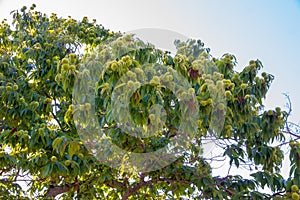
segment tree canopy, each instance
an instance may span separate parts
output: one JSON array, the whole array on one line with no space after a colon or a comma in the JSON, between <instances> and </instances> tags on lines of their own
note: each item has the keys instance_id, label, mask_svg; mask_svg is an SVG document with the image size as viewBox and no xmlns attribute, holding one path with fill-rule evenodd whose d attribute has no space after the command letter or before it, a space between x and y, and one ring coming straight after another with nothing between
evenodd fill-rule
<instances>
[{"instance_id":1,"label":"tree canopy","mask_svg":"<svg viewBox=\"0 0 300 200\"><path fill-rule=\"evenodd\" d=\"M272 110L264 110L263 101L274 78L271 74L265 72L259 73L263 66L261 61L253 60L239 72L235 70L237 61L234 55L226 54L219 58L213 57L201 40L175 41L177 51L175 55L158 49L153 45L145 43L133 35L113 32L105 28L94 20L91 21L86 17L78 21L70 17L65 19L53 14L49 16L35 10L35 4L28 10L25 6L19 11L12 11L12 25L4 19L0 26L0 190L0 197L10 199L44 199L58 197L64 199L197 199L299 199L300 175L300 136L287 121L290 113L277 107ZM247 169L252 178L247 179L242 176L227 172L222 176L213 176L214 167L211 161L217 162L224 157L231 167ZM204 154L206 140L210 140L222 151L217 155ZM289 156L291 166L288 180L284 178L281 173L284 156ZM288 147L288 155L281 148Z\"/></svg>"}]
</instances>

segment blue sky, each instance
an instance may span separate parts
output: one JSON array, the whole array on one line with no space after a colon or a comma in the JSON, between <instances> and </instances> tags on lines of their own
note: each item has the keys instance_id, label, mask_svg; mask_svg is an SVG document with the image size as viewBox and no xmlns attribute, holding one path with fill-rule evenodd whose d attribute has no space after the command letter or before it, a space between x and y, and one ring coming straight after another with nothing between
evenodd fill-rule
<instances>
[{"instance_id":1,"label":"blue sky","mask_svg":"<svg viewBox=\"0 0 300 200\"><path fill-rule=\"evenodd\" d=\"M233 0L222 1L220 0L163 0L131 0L125 1L109 0L72 1L70 0L34 1L0 0L0 18L10 18L9 12L24 5L30 6L32 3L36 3L37 9L47 13L55 12L62 16L70 16L80 19L84 16L95 18L107 28L117 31L128 31L141 28L155 28L168 29L180 33L189 37L200 39L212 50L211 52L214 56L218 57L225 53L231 53L237 56L239 64L237 69L239 70L246 66L249 60L259 58L265 66L264 70L276 76L266 100L266 107L271 108L278 106L284 106L286 101L282 93L286 92L290 95L293 105L293 114L290 119L297 123L300 122L300 96L298 83L300 71L300 2L296 0L266 0L262 1L256 0L249 1Z\"/></svg>"}]
</instances>

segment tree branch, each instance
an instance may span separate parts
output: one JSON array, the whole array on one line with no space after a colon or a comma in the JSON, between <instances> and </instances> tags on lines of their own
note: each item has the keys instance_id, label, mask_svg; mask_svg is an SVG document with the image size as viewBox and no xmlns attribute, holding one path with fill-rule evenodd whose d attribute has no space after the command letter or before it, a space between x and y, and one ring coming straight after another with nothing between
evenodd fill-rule
<instances>
[{"instance_id":1,"label":"tree branch","mask_svg":"<svg viewBox=\"0 0 300 200\"><path fill-rule=\"evenodd\" d=\"M45 193L45 197L55 197L60 194L67 192L74 188L76 190L80 189L79 188L79 186L78 182L75 182L75 183L63 185L64 186L58 186L50 185L50 186L46 194Z\"/></svg>"},{"instance_id":2,"label":"tree branch","mask_svg":"<svg viewBox=\"0 0 300 200\"><path fill-rule=\"evenodd\" d=\"M178 182L186 184L191 184L191 182L186 180L180 180L168 178L160 178L156 180L152 180L145 182L141 182L141 183L137 185L132 188L128 189L124 194L122 198L122 200L127 200L130 196L134 194L140 189L143 187L153 184L155 184L162 181L163 182Z\"/></svg>"}]
</instances>

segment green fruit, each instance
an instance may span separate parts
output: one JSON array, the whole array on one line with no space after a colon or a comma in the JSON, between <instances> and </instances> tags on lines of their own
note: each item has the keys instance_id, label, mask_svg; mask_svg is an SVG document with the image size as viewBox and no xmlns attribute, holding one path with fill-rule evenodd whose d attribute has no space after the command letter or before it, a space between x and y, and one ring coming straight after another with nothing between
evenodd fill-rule
<instances>
[{"instance_id":1,"label":"green fruit","mask_svg":"<svg viewBox=\"0 0 300 200\"><path fill-rule=\"evenodd\" d=\"M10 92L11 91L13 91L13 88L10 86L6 86L6 90Z\"/></svg>"},{"instance_id":2,"label":"green fruit","mask_svg":"<svg viewBox=\"0 0 300 200\"><path fill-rule=\"evenodd\" d=\"M289 144L291 145L289 146L294 146L295 145L295 141L294 140L290 140Z\"/></svg>"},{"instance_id":3,"label":"green fruit","mask_svg":"<svg viewBox=\"0 0 300 200\"><path fill-rule=\"evenodd\" d=\"M157 82L161 81L159 80L161 79L157 76L153 76L153 78L152 79Z\"/></svg>"},{"instance_id":4,"label":"green fruit","mask_svg":"<svg viewBox=\"0 0 300 200\"><path fill-rule=\"evenodd\" d=\"M27 8L28 7L24 6L21 8L21 12L25 12L25 11Z\"/></svg>"},{"instance_id":5,"label":"green fruit","mask_svg":"<svg viewBox=\"0 0 300 200\"><path fill-rule=\"evenodd\" d=\"M232 130L232 126L231 125L227 125L225 128L226 131L231 131Z\"/></svg>"},{"instance_id":6,"label":"green fruit","mask_svg":"<svg viewBox=\"0 0 300 200\"><path fill-rule=\"evenodd\" d=\"M132 88L134 86L134 82L130 80L127 82L127 85L130 87L128 88Z\"/></svg>"},{"instance_id":7,"label":"green fruit","mask_svg":"<svg viewBox=\"0 0 300 200\"><path fill-rule=\"evenodd\" d=\"M213 75L213 79L216 80L217 80L222 78L222 74L218 73L219 72L214 72Z\"/></svg>"},{"instance_id":8,"label":"green fruit","mask_svg":"<svg viewBox=\"0 0 300 200\"><path fill-rule=\"evenodd\" d=\"M63 64L62 66L62 70L65 71L69 70L69 64Z\"/></svg>"},{"instance_id":9,"label":"green fruit","mask_svg":"<svg viewBox=\"0 0 300 200\"><path fill-rule=\"evenodd\" d=\"M111 68L114 72L115 71L118 69L118 64L115 62L111 64Z\"/></svg>"},{"instance_id":10,"label":"green fruit","mask_svg":"<svg viewBox=\"0 0 300 200\"><path fill-rule=\"evenodd\" d=\"M44 129L43 128L39 128L38 130L39 134L43 135L42 134L44 133Z\"/></svg>"},{"instance_id":11,"label":"green fruit","mask_svg":"<svg viewBox=\"0 0 300 200\"><path fill-rule=\"evenodd\" d=\"M36 109L39 105L40 104L36 101L34 102L33 103L33 104Z\"/></svg>"},{"instance_id":12,"label":"green fruit","mask_svg":"<svg viewBox=\"0 0 300 200\"><path fill-rule=\"evenodd\" d=\"M222 103L220 103L217 108L220 110L224 110L225 109L225 105Z\"/></svg>"},{"instance_id":13,"label":"green fruit","mask_svg":"<svg viewBox=\"0 0 300 200\"><path fill-rule=\"evenodd\" d=\"M37 49L40 49L41 48L41 44L39 43L38 43L34 45ZM36 33L36 31L34 31L33 30L32 35L35 35Z\"/></svg>"},{"instance_id":14,"label":"green fruit","mask_svg":"<svg viewBox=\"0 0 300 200\"><path fill-rule=\"evenodd\" d=\"M276 107L275 109L278 114L281 112L281 108L280 107Z\"/></svg>"},{"instance_id":15,"label":"green fruit","mask_svg":"<svg viewBox=\"0 0 300 200\"><path fill-rule=\"evenodd\" d=\"M116 44L117 46L121 47L124 43L121 41L117 41Z\"/></svg>"},{"instance_id":16,"label":"green fruit","mask_svg":"<svg viewBox=\"0 0 300 200\"><path fill-rule=\"evenodd\" d=\"M77 68L73 65L72 65L70 66L69 67L70 70L75 70Z\"/></svg>"},{"instance_id":17,"label":"green fruit","mask_svg":"<svg viewBox=\"0 0 300 200\"><path fill-rule=\"evenodd\" d=\"M81 153L79 153L78 156L81 160L82 159L84 158L84 155Z\"/></svg>"},{"instance_id":18,"label":"green fruit","mask_svg":"<svg viewBox=\"0 0 300 200\"><path fill-rule=\"evenodd\" d=\"M224 84L229 85L231 82L232 81L228 79L224 79L223 82Z\"/></svg>"},{"instance_id":19,"label":"green fruit","mask_svg":"<svg viewBox=\"0 0 300 200\"><path fill-rule=\"evenodd\" d=\"M89 70L88 69L84 69L83 72L84 75L89 75Z\"/></svg>"},{"instance_id":20,"label":"green fruit","mask_svg":"<svg viewBox=\"0 0 300 200\"><path fill-rule=\"evenodd\" d=\"M174 82L170 82L169 85L169 89L174 90L175 90L176 84Z\"/></svg>"},{"instance_id":21,"label":"green fruit","mask_svg":"<svg viewBox=\"0 0 300 200\"><path fill-rule=\"evenodd\" d=\"M171 73L172 71L173 73L173 68L172 67L168 67L167 71Z\"/></svg>"},{"instance_id":22,"label":"green fruit","mask_svg":"<svg viewBox=\"0 0 300 200\"><path fill-rule=\"evenodd\" d=\"M256 69L256 64L251 64L250 67L252 69Z\"/></svg>"},{"instance_id":23,"label":"green fruit","mask_svg":"<svg viewBox=\"0 0 300 200\"><path fill-rule=\"evenodd\" d=\"M166 79L168 80L166 81L173 81L173 76L171 75L167 75Z\"/></svg>"},{"instance_id":24,"label":"green fruit","mask_svg":"<svg viewBox=\"0 0 300 200\"><path fill-rule=\"evenodd\" d=\"M139 68L135 68L135 72L139 74L142 74L143 72L143 70Z\"/></svg>"},{"instance_id":25,"label":"green fruit","mask_svg":"<svg viewBox=\"0 0 300 200\"><path fill-rule=\"evenodd\" d=\"M18 85L14 85L13 88L13 90L18 90Z\"/></svg>"},{"instance_id":26,"label":"green fruit","mask_svg":"<svg viewBox=\"0 0 300 200\"><path fill-rule=\"evenodd\" d=\"M239 73L238 75L237 73L233 75L233 78L236 79L239 77Z\"/></svg>"},{"instance_id":27,"label":"green fruit","mask_svg":"<svg viewBox=\"0 0 300 200\"><path fill-rule=\"evenodd\" d=\"M294 192L292 194L292 199L295 200L299 200L300 197L298 196L300 195Z\"/></svg>"},{"instance_id":28,"label":"green fruit","mask_svg":"<svg viewBox=\"0 0 300 200\"><path fill-rule=\"evenodd\" d=\"M49 98L46 98L44 101L45 104L48 104L52 102L53 101Z\"/></svg>"},{"instance_id":29,"label":"green fruit","mask_svg":"<svg viewBox=\"0 0 300 200\"><path fill-rule=\"evenodd\" d=\"M195 89L193 88L189 88L188 90L188 94L193 95L195 93Z\"/></svg>"},{"instance_id":30,"label":"green fruit","mask_svg":"<svg viewBox=\"0 0 300 200\"><path fill-rule=\"evenodd\" d=\"M91 109L91 104L89 103L85 103L85 110L87 110Z\"/></svg>"},{"instance_id":31,"label":"green fruit","mask_svg":"<svg viewBox=\"0 0 300 200\"><path fill-rule=\"evenodd\" d=\"M213 92L214 90L214 86L213 85L209 85L208 88L209 92Z\"/></svg>"},{"instance_id":32,"label":"green fruit","mask_svg":"<svg viewBox=\"0 0 300 200\"><path fill-rule=\"evenodd\" d=\"M245 94L245 99L250 99L251 96L248 94L246 96Z\"/></svg>"},{"instance_id":33,"label":"green fruit","mask_svg":"<svg viewBox=\"0 0 300 200\"><path fill-rule=\"evenodd\" d=\"M262 77L267 77L267 73L265 72L263 72L262 75Z\"/></svg>"},{"instance_id":34,"label":"green fruit","mask_svg":"<svg viewBox=\"0 0 300 200\"><path fill-rule=\"evenodd\" d=\"M207 101L202 101L199 103L203 106L206 106L207 105Z\"/></svg>"},{"instance_id":35,"label":"green fruit","mask_svg":"<svg viewBox=\"0 0 300 200\"><path fill-rule=\"evenodd\" d=\"M150 82L151 85L158 85L160 81L160 78L158 76L154 76Z\"/></svg>"},{"instance_id":36,"label":"green fruit","mask_svg":"<svg viewBox=\"0 0 300 200\"><path fill-rule=\"evenodd\" d=\"M252 69L250 68L252 67L248 66L243 69L248 72Z\"/></svg>"},{"instance_id":37,"label":"green fruit","mask_svg":"<svg viewBox=\"0 0 300 200\"><path fill-rule=\"evenodd\" d=\"M72 53L70 54L69 55L69 56L71 63L74 63L76 58L76 54Z\"/></svg>"},{"instance_id":38,"label":"green fruit","mask_svg":"<svg viewBox=\"0 0 300 200\"><path fill-rule=\"evenodd\" d=\"M25 101L25 100L22 96L20 99L21 104L22 103L26 102Z\"/></svg>"},{"instance_id":39,"label":"green fruit","mask_svg":"<svg viewBox=\"0 0 300 200\"><path fill-rule=\"evenodd\" d=\"M181 98L184 99L188 97L188 93L184 92L181 93Z\"/></svg>"},{"instance_id":40,"label":"green fruit","mask_svg":"<svg viewBox=\"0 0 300 200\"><path fill-rule=\"evenodd\" d=\"M247 88L248 85L246 84L241 84L241 87L243 90Z\"/></svg>"},{"instance_id":41,"label":"green fruit","mask_svg":"<svg viewBox=\"0 0 300 200\"><path fill-rule=\"evenodd\" d=\"M158 82L156 82L153 80L151 80L150 83L152 85L158 85Z\"/></svg>"},{"instance_id":42,"label":"green fruit","mask_svg":"<svg viewBox=\"0 0 300 200\"><path fill-rule=\"evenodd\" d=\"M252 60L248 63L251 65L256 64L254 60Z\"/></svg>"},{"instance_id":43,"label":"green fruit","mask_svg":"<svg viewBox=\"0 0 300 200\"><path fill-rule=\"evenodd\" d=\"M225 94L226 97L228 98L232 96L232 93L230 91L226 91Z\"/></svg>"},{"instance_id":44,"label":"green fruit","mask_svg":"<svg viewBox=\"0 0 300 200\"><path fill-rule=\"evenodd\" d=\"M74 105L70 105L69 108L70 110L74 110L75 108L75 106Z\"/></svg>"},{"instance_id":45,"label":"green fruit","mask_svg":"<svg viewBox=\"0 0 300 200\"><path fill-rule=\"evenodd\" d=\"M63 58L62 60L62 64L69 64L69 60L67 58Z\"/></svg>"},{"instance_id":46,"label":"green fruit","mask_svg":"<svg viewBox=\"0 0 300 200\"><path fill-rule=\"evenodd\" d=\"M56 162L57 161L57 157L56 156L52 156L51 159L52 162Z\"/></svg>"},{"instance_id":47,"label":"green fruit","mask_svg":"<svg viewBox=\"0 0 300 200\"><path fill-rule=\"evenodd\" d=\"M71 163L71 161L69 160L67 160L64 162L66 166L69 166Z\"/></svg>"},{"instance_id":48,"label":"green fruit","mask_svg":"<svg viewBox=\"0 0 300 200\"><path fill-rule=\"evenodd\" d=\"M208 74L204 77L207 79L211 79L212 78L210 74Z\"/></svg>"},{"instance_id":49,"label":"green fruit","mask_svg":"<svg viewBox=\"0 0 300 200\"><path fill-rule=\"evenodd\" d=\"M126 62L130 60L130 57L128 56L124 56L124 58L123 56L121 60L124 62Z\"/></svg>"},{"instance_id":50,"label":"green fruit","mask_svg":"<svg viewBox=\"0 0 300 200\"><path fill-rule=\"evenodd\" d=\"M127 73L128 77L132 78L136 78L136 74L133 72L132 71L128 71Z\"/></svg>"},{"instance_id":51,"label":"green fruit","mask_svg":"<svg viewBox=\"0 0 300 200\"><path fill-rule=\"evenodd\" d=\"M80 105L79 107L80 111L84 111L85 109L85 105Z\"/></svg>"},{"instance_id":52,"label":"green fruit","mask_svg":"<svg viewBox=\"0 0 300 200\"><path fill-rule=\"evenodd\" d=\"M141 83L137 81L137 82L134 83L134 87L136 88L140 88L141 84Z\"/></svg>"},{"instance_id":53,"label":"green fruit","mask_svg":"<svg viewBox=\"0 0 300 200\"><path fill-rule=\"evenodd\" d=\"M128 60L127 62L126 60L126 65L129 66L132 64L132 60Z\"/></svg>"},{"instance_id":54,"label":"green fruit","mask_svg":"<svg viewBox=\"0 0 300 200\"><path fill-rule=\"evenodd\" d=\"M150 120L153 121L155 120L155 115L154 114L150 114L149 117Z\"/></svg>"},{"instance_id":55,"label":"green fruit","mask_svg":"<svg viewBox=\"0 0 300 200\"><path fill-rule=\"evenodd\" d=\"M273 110L270 110L266 113L270 116L273 115Z\"/></svg>"},{"instance_id":56,"label":"green fruit","mask_svg":"<svg viewBox=\"0 0 300 200\"><path fill-rule=\"evenodd\" d=\"M297 185L292 185L291 189L293 190L291 191L297 192L299 189Z\"/></svg>"},{"instance_id":57,"label":"green fruit","mask_svg":"<svg viewBox=\"0 0 300 200\"><path fill-rule=\"evenodd\" d=\"M19 130L21 131L15 132L16 135L20 137L23 133L23 130Z\"/></svg>"},{"instance_id":58,"label":"green fruit","mask_svg":"<svg viewBox=\"0 0 300 200\"><path fill-rule=\"evenodd\" d=\"M213 102L213 101L210 97L207 101L207 102L210 106Z\"/></svg>"}]
</instances>

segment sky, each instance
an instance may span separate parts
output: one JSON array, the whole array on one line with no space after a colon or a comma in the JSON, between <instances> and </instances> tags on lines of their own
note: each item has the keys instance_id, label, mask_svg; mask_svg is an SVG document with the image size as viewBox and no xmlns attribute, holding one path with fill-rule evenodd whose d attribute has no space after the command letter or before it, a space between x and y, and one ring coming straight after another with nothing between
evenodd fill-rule
<instances>
[{"instance_id":1,"label":"sky","mask_svg":"<svg viewBox=\"0 0 300 200\"><path fill-rule=\"evenodd\" d=\"M249 60L256 59L261 60L264 66L263 70L274 75L275 79L272 85L265 101L266 108L274 108L277 106L283 107L287 101L282 93L288 93L292 101L293 111L290 120L296 123L300 123L300 86L298 86L300 73L300 0L254 0L250 1L240 0L150 0L122 0L89 0L84 1L68 0L44 0L36 1L30 0L26 1L14 0L0 0L0 19L7 18L12 18L9 14L11 10L20 9L24 4L28 7L34 2L37 6L37 10L47 13L56 13L60 16L66 17L69 15L76 19L82 19L85 15L91 19L95 18L100 23L111 30L125 32L145 28L155 28L171 30L191 38L200 39L211 49L211 54L216 57L220 57L225 53L230 53L235 55L238 61L237 71L248 65Z\"/></svg>"}]
</instances>

